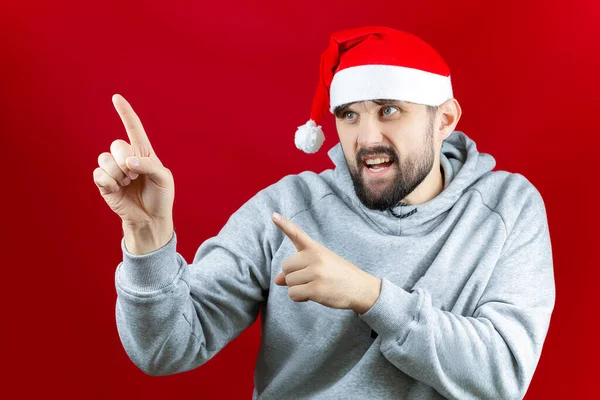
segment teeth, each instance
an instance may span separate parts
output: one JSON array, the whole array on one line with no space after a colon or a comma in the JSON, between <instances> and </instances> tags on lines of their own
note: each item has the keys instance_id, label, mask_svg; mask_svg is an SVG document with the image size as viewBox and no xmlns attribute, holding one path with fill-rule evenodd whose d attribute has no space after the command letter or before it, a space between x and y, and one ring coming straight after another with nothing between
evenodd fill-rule
<instances>
[{"instance_id":1,"label":"teeth","mask_svg":"<svg viewBox=\"0 0 600 400\"><path fill-rule=\"evenodd\" d=\"M366 161L366 164L369 165L381 164L382 163L388 162L391 160L388 158L379 158L375 159L371 159Z\"/></svg>"}]
</instances>

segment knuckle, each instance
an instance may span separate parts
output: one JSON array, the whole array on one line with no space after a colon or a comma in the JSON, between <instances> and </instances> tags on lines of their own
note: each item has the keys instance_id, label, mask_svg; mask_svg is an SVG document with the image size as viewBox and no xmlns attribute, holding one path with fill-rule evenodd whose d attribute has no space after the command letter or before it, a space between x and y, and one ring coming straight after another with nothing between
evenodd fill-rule
<instances>
[{"instance_id":1,"label":"knuckle","mask_svg":"<svg viewBox=\"0 0 600 400\"><path fill-rule=\"evenodd\" d=\"M97 179L97 183L103 186L108 187L109 187L116 183L112 178L105 173L104 173Z\"/></svg>"},{"instance_id":2,"label":"knuckle","mask_svg":"<svg viewBox=\"0 0 600 400\"><path fill-rule=\"evenodd\" d=\"M289 287L288 291L288 295L291 299L295 301L299 301L300 299L299 293L295 287Z\"/></svg>"},{"instance_id":3,"label":"knuckle","mask_svg":"<svg viewBox=\"0 0 600 400\"><path fill-rule=\"evenodd\" d=\"M127 170L126 163L125 165L125 160L131 153L129 144L124 141L119 139L114 141L111 145L111 154L119 167L123 170Z\"/></svg>"},{"instance_id":4,"label":"knuckle","mask_svg":"<svg viewBox=\"0 0 600 400\"><path fill-rule=\"evenodd\" d=\"M96 182L101 177L102 173L102 169L100 167L96 167L93 171L93 177Z\"/></svg>"},{"instance_id":5,"label":"knuckle","mask_svg":"<svg viewBox=\"0 0 600 400\"><path fill-rule=\"evenodd\" d=\"M99 168L97 168L96 170L95 168L93 175L93 179L94 183L98 186L105 186L105 176L104 178L105 173Z\"/></svg>"},{"instance_id":6,"label":"knuckle","mask_svg":"<svg viewBox=\"0 0 600 400\"><path fill-rule=\"evenodd\" d=\"M107 152L102 152L98 157L98 162L99 166L101 166L105 165L113 158L112 154Z\"/></svg>"},{"instance_id":7,"label":"knuckle","mask_svg":"<svg viewBox=\"0 0 600 400\"><path fill-rule=\"evenodd\" d=\"M284 280L288 286L292 287L293 286L300 283L299 279L301 279L296 275L298 274L290 273L292 274L288 274L284 275Z\"/></svg>"},{"instance_id":8,"label":"knuckle","mask_svg":"<svg viewBox=\"0 0 600 400\"><path fill-rule=\"evenodd\" d=\"M316 280L322 280L325 276L323 268L315 267L313 269L313 275Z\"/></svg>"},{"instance_id":9,"label":"knuckle","mask_svg":"<svg viewBox=\"0 0 600 400\"><path fill-rule=\"evenodd\" d=\"M110 146L111 152L113 153L119 149L129 145L128 143L121 139L117 139L113 141Z\"/></svg>"},{"instance_id":10,"label":"knuckle","mask_svg":"<svg viewBox=\"0 0 600 400\"><path fill-rule=\"evenodd\" d=\"M114 180L107 175L105 174L104 174L93 180L95 181L93 182L95 183L97 187L106 189L112 191L117 191L115 190L118 189L118 185ZM115 186L117 186L117 188L116 189Z\"/></svg>"},{"instance_id":11,"label":"knuckle","mask_svg":"<svg viewBox=\"0 0 600 400\"><path fill-rule=\"evenodd\" d=\"M109 179L112 179L104 170L100 168L96 168L93 173L94 179L95 182L102 185L106 185Z\"/></svg>"}]
</instances>

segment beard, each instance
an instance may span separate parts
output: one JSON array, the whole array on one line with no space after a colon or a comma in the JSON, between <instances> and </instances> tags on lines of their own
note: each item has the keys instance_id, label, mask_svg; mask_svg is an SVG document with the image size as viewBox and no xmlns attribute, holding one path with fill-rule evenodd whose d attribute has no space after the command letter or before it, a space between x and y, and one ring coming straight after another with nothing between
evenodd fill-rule
<instances>
[{"instance_id":1,"label":"beard","mask_svg":"<svg viewBox=\"0 0 600 400\"><path fill-rule=\"evenodd\" d=\"M419 186L431 171L434 163L433 124L433 118L427 128L425 144L420 152L404 159L400 162L399 158L393 148L384 146L371 147L367 149L361 149L356 155L355 164L348 167L357 197L368 209L383 211L396 206ZM385 154L393 161L384 178L367 178L363 172L366 167L364 157L378 154Z\"/></svg>"}]
</instances>

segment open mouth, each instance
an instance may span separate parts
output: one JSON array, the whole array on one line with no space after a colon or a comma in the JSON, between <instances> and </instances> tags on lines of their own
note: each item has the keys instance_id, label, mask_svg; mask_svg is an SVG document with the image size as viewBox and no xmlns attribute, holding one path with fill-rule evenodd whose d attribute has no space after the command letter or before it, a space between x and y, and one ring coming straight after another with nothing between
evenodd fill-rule
<instances>
[{"instance_id":1,"label":"open mouth","mask_svg":"<svg viewBox=\"0 0 600 400\"><path fill-rule=\"evenodd\" d=\"M382 156L375 158L370 158L362 162L365 166L367 171L371 174L375 174L379 175L385 172L390 169L394 162L392 158L387 156Z\"/></svg>"}]
</instances>

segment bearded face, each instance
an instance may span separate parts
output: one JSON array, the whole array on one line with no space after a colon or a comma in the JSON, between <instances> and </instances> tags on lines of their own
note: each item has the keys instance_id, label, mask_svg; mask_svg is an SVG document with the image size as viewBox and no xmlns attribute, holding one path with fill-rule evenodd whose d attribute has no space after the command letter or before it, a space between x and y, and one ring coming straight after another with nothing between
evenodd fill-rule
<instances>
[{"instance_id":1,"label":"bearded face","mask_svg":"<svg viewBox=\"0 0 600 400\"><path fill-rule=\"evenodd\" d=\"M364 205L370 209L383 211L397 205L420 185L432 170L435 156L433 137L433 120L424 133L425 138L423 146L404 157L400 157L393 147L388 145L378 145L360 149L355 156L354 162L348 164L354 187L357 196Z\"/></svg>"}]
</instances>

